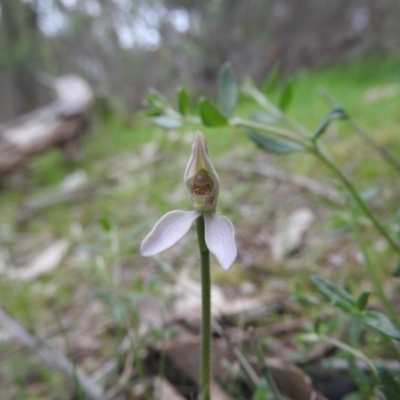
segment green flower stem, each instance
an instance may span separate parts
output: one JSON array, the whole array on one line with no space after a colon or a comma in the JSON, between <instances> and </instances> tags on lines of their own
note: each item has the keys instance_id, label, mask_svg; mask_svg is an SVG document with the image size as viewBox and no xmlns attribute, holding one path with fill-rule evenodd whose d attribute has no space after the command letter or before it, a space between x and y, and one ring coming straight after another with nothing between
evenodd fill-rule
<instances>
[{"instance_id":1,"label":"green flower stem","mask_svg":"<svg viewBox=\"0 0 400 400\"><path fill-rule=\"evenodd\" d=\"M201 400L210 400L210 374L211 336L211 290L210 267L210 254L205 241L205 232L204 217L200 216L196 221L196 225L199 245L201 266L202 298L202 337L201 360Z\"/></svg>"},{"instance_id":2,"label":"green flower stem","mask_svg":"<svg viewBox=\"0 0 400 400\"><path fill-rule=\"evenodd\" d=\"M394 239L390 235L381 223L375 216L366 204L345 174L343 173L329 157L322 152L320 147L317 142L315 148L314 146L313 154L317 156L343 183L350 194L358 205L370 220L376 229L385 239L395 252L400 255L400 247Z\"/></svg>"}]
</instances>

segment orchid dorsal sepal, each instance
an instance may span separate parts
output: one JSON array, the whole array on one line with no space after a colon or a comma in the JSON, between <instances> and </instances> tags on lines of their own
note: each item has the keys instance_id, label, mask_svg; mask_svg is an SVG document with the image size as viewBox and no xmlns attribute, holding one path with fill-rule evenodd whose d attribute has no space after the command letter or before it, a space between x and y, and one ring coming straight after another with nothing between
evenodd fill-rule
<instances>
[{"instance_id":1,"label":"orchid dorsal sepal","mask_svg":"<svg viewBox=\"0 0 400 400\"><path fill-rule=\"evenodd\" d=\"M184 182L187 188L192 205L195 210L202 211L215 211L217 203L219 191L219 178L213 165L209 157L204 135L201 131L197 130L195 136L195 140L192 146L192 151L184 176Z\"/></svg>"}]
</instances>

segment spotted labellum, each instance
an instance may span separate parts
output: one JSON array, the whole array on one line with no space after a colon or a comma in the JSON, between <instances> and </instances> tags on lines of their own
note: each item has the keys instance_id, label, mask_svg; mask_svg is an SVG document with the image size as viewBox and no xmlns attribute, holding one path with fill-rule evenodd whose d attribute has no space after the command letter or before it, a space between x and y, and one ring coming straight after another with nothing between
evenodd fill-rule
<instances>
[{"instance_id":1,"label":"spotted labellum","mask_svg":"<svg viewBox=\"0 0 400 400\"><path fill-rule=\"evenodd\" d=\"M179 241L189 230L196 219L202 215L204 216L205 230L205 240L208 248L225 270L229 269L235 261L237 253L234 236L234 228L230 220L226 217L216 213L216 209L220 185L219 178L209 157L203 133L198 130L195 135L195 140L192 147L192 152L184 174L184 181L193 207L192 211L175 210L167 213L158 221L143 241L141 247L141 255L148 257L153 256L169 248Z\"/></svg>"}]
</instances>

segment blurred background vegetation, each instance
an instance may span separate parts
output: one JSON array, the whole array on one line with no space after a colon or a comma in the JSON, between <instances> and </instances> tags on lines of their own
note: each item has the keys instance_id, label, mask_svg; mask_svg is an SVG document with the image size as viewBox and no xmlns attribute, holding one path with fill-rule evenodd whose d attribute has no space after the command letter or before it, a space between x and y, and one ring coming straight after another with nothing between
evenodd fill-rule
<instances>
[{"instance_id":1,"label":"blurred background vegetation","mask_svg":"<svg viewBox=\"0 0 400 400\"><path fill-rule=\"evenodd\" d=\"M127 112L138 107L149 86L168 94L180 83L202 93L213 93L219 67L229 59L240 81L244 76L251 76L258 81L265 79L273 66L278 65L285 73L335 64L368 54L381 56L398 52L400 47L400 4L394 0L305 0L300 2L295 0L214 0L208 1L182 0L32 0L1 0L0 39L0 95L7 98L0 110L0 119L9 119L35 107L45 96L35 78L39 71L54 74L75 73L88 79L96 89L98 96L106 98L117 109Z\"/></svg>"},{"instance_id":2,"label":"blurred background vegetation","mask_svg":"<svg viewBox=\"0 0 400 400\"><path fill-rule=\"evenodd\" d=\"M381 149L387 149L395 161L400 159L399 127L400 123L400 1L391 0L0 0L0 146L9 122L52 101L52 94L40 84L43 72L53 76L75 73L89 82L97 96L89 133L82 142L85 158L65 159L57 147L26 161L25 170L0 177L0 306L32 334L42 337L105 390L107 399L158 399L149 388L149 380L167 373L158 349L183 332L197 334L199 322L198 285L198 258L194 235L156 259L144 259L139 252L140 243L155 221L168 210L190 207L181 181L196 128L205 129L211 157L221 178L220 210L235 222L239 257L229 274L215 266L212 271L218 323L241 332L253 325L268 357L303 367L327 399L378 399L377 384L366 369L334 346L303 345L295 334L313 331L313 320L321 321L321 332L363 350L372 359L386 361L398 375L398 343L365 330L357 317L342 314L319 297L309 278L319 273L355 295L374 288L364 266L363 252L368 253L377 276L393 306L399 313L400 295L398 278L392 275L399 260L360 212L360 234L342 185L309 153L282 157L259 151L237 127L201 127L191 116L197 114L196 97L203 95L216 100L220 67L229 60L239 85L250 76L273 104L280 104L289 84L292 96L285 111L290 118L314 132L331 110L335 98L374 143L359 134L345 121L333 122L321 138L342 170L354 181L356 188L396 241L399 237L399 171L383 159ZM0 400L85 399L75 381L55 372L15 341L6 328L0 330ZM176 88L182 85L188 89L191 113L182 126L166 130L154 124L143 109L143 100L151 87L157 90L153 96L169 113L176 103ZM273 257L273 241L298 210L312 218L290 254ZM264 399L243 375L230 380L224 387L233 399ZM259 104L240 90L234 117L260 116ZM197 386L167 377L186 399L193 398ZM49 248L59 256L48 270L35 270ZM336 384L344 394L335 396L324 385L338 371L341 376ZM368 307L386 312L378 295L373 291ZM185 360L196 351L186 350L174 358ZM303 177L310 178L316 192L304 185ZM336 193L334 202L326 196L326 190ZM77 197L67 197L71 187ZM294 382L294 392L301 392Z\"/></svg>"}]
</instances>

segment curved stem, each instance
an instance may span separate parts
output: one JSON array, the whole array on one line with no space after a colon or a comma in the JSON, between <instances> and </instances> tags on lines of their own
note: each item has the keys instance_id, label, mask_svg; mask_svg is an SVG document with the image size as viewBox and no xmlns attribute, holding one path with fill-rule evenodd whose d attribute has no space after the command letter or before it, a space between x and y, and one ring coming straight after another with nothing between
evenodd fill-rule
<instances>
[{"instance_id":1,"label":"curved stem","mask_svg":"<svg viewBox=\"0 0 400 400\"><path fill-rule=\"evenodd\" d=\"M371 221L374 226L379 233L383 236L394 251L400 255L400 246L396 242L390 235L381 223L375 216L361 197L358 192L353 185L346 175L338 168L334 162L321 151L317 142L313 152L342 182L345 186L348 191L358 205Z\"/></svg>"},{"instance_id":2,"label":"curved stem","mask_svg":"<svg viewBox=\"0 0 400 400\"><path fill-rule=\"evenodd\" d=\"M299 136L295 136L292 132L282 128L272 126L268 126L256 122L235 118L232 122L232 126L236 126L252 128L264 131L275 135L275 136L290 140L303 146L323 162L343 183L350 194L359 206L371 221L378 232L383 236L394 251L400 255L400 246L390 235L381 223L375 216L361 197L351 182L347 177L336 165L329 157L322 152L318 142L314 142L312 146L309 141Z\"/></svg>"},{"instance_id":3,"label":"curved stem","mask_svg":"<svg viewBox=\"0 0 400 400\"><path fill-rule=\"evenodd\" d=\"M376 377L377 375L376 368L369 358L363 353L360 351L352 347L341 341L331 337L323 336L325 335L321 335L318 337L324 341L333 345L343 350L344 351L349 353L365 362L374 374Z\"/></svg>"},{"instance_id":4,"label":"curved stem","mask_svg":"<svg viewBox=\"0 0 400 400\"><path fill-rule=\"evenodd\" d=\"M364 264L366 265L367 271L374 288L374 290L379 298L386 309L392 320L398 329L400 329L400 319L398 315L396 310L389 299L386 294L381 280L378 274L371 261L365 245L363 245L359 223L356 217L356 212L353 205L352 214L353 218L353 222L355 230L356 239L358 242L364 257Z\"/></svg>"},{"instance_id":5,"label":"curved stem","mask_svg":"<svg viewBox=\"0 0 400 400\"><path fill-rule=\"evenodd\" d=\"M371 360L362 352L347 344L335 338L327 336L323 334L312 333L308 334L302 335L303 341L313 342L322 341L329 343L338 348L353 355L354 356L364 361L367 366L371 369L375 376L377 376L377 372L375 366Z\"/></svg>"},{"instance_id":6,"label":"curved stem","mask_svg":"<svg viewBox=\"0 0 400 400\"><path fill-rule=\"evenodd\" d=\"M202 299L202 337L201 360L201 400L210 400L210 374L211 333L211 289L210 266L210 254L205 241L205 230L204 217L200 216L196 221L197 234L200 253L201 269Z\"/></svg>"}]
</instances>

